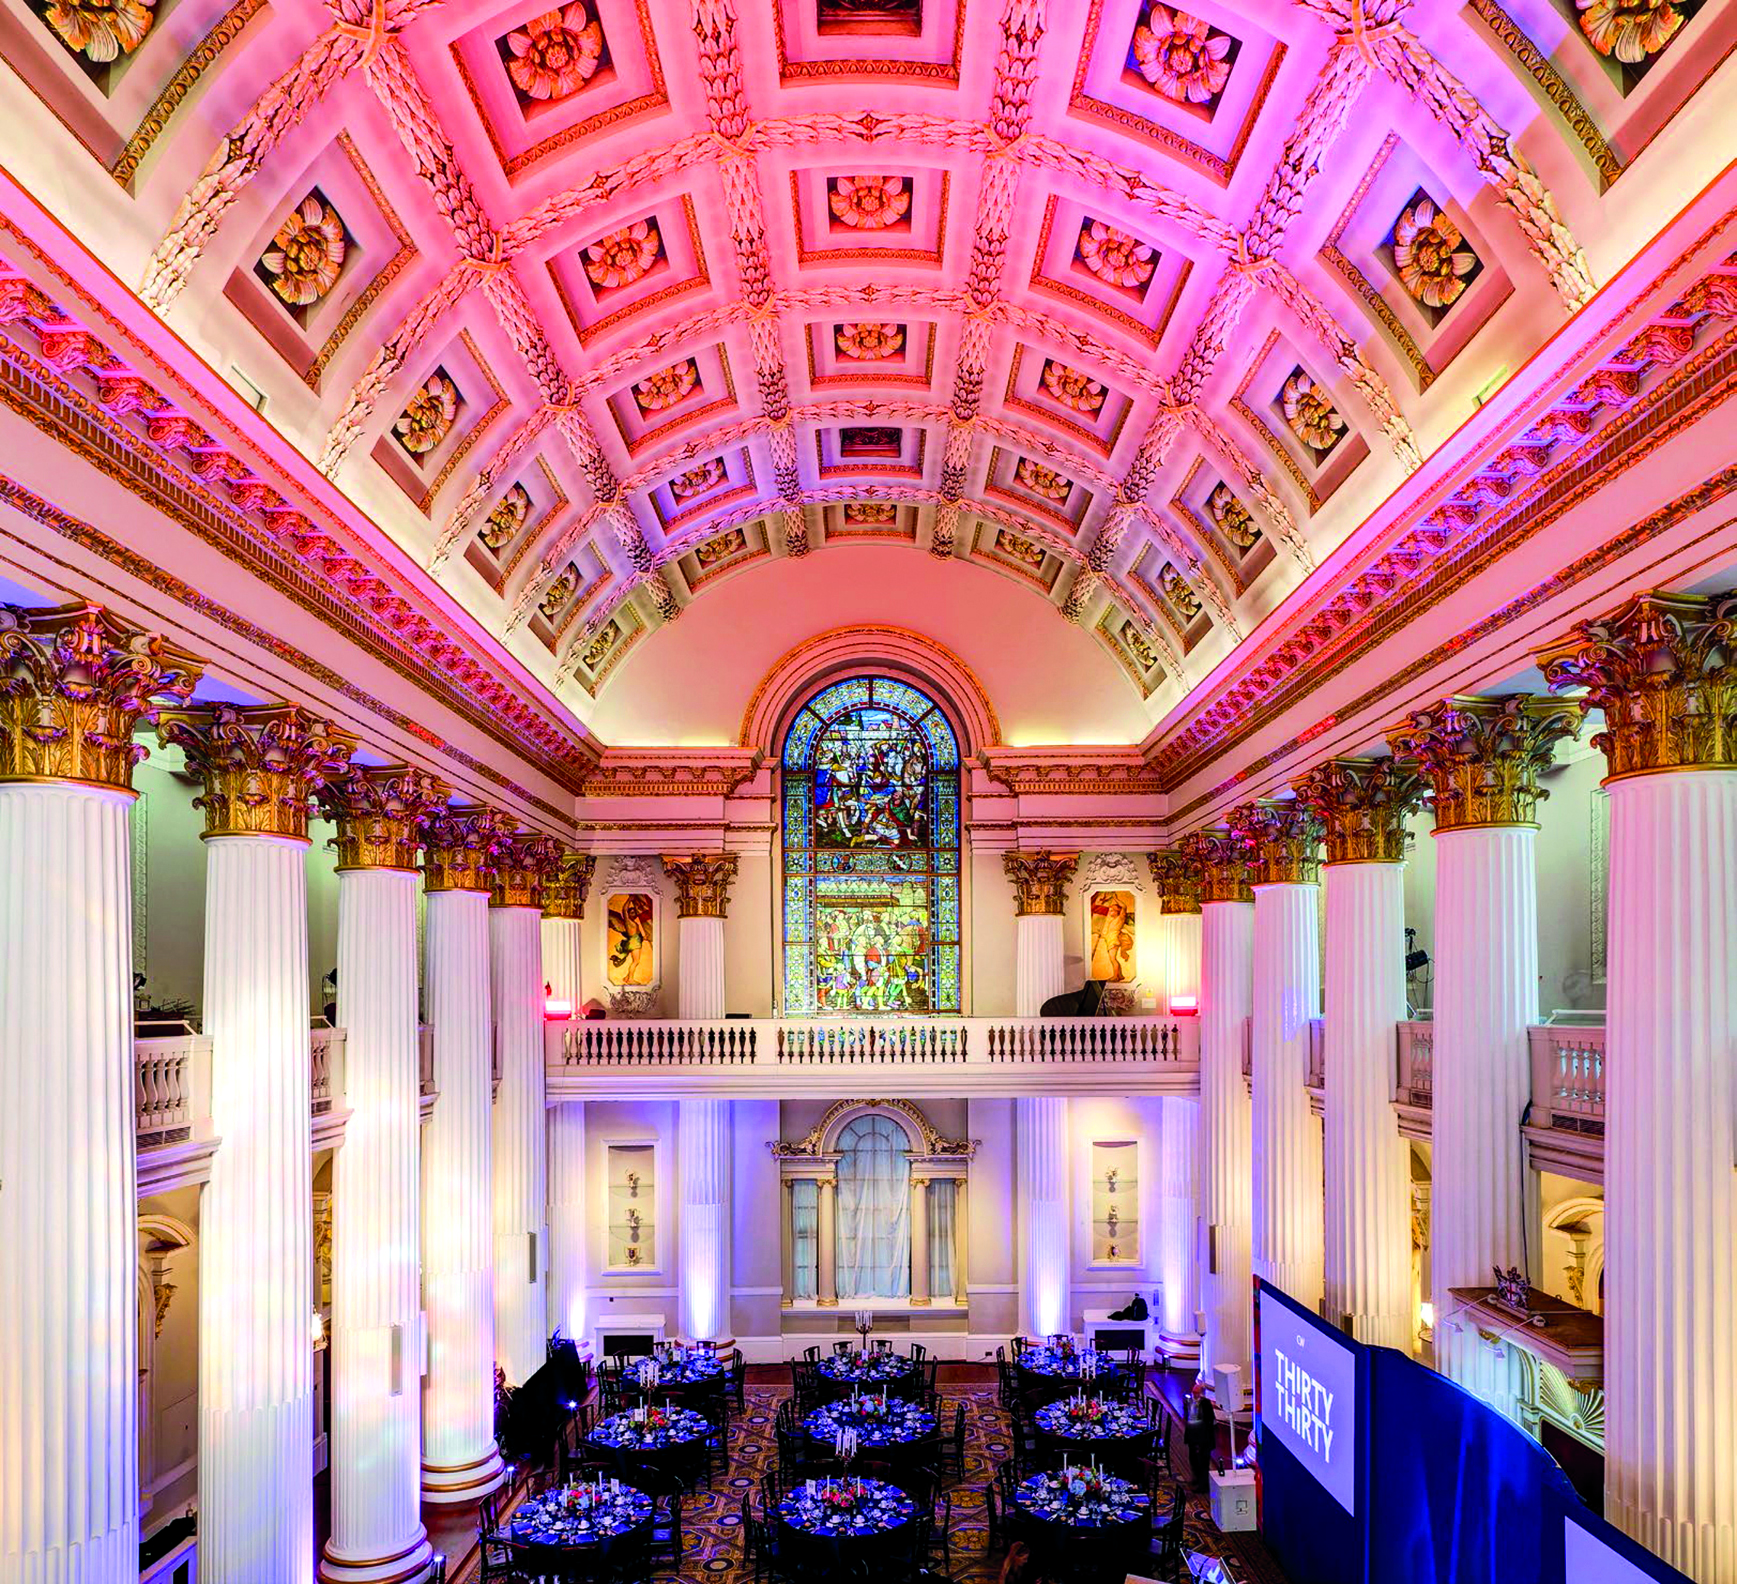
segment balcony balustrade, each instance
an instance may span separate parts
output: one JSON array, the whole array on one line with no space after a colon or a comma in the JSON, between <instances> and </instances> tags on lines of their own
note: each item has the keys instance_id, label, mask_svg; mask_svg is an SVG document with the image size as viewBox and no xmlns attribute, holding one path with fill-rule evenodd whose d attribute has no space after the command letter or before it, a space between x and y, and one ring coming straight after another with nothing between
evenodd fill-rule
<instances>
[{"instance_id":1,"label":"balcony balustrade","mask_svg":"<svg viewBox=\"0 0 1737 1584\"><path fill-rule=\"evenodd\" d=\"M1552 1025L1530 1028L1531 1108L1524 1131L1533 1165L1582 1179L1603 1182L1605 1119L1605 1028L1597 1026Z\"/></svg>"}]
</instances>

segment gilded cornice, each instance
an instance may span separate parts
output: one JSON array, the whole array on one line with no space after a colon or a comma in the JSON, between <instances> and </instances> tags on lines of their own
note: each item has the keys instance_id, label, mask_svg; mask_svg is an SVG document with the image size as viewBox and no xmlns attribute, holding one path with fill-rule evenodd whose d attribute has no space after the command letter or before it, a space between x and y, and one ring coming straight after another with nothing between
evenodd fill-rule
<instances>
[{"instance_id":1,"label":"gilded cornice","mask_svg":"<svg viewBox=\"0 0 1737 1584\"><path fill-rule=\"evenodd\" d=\"M1295 783L1296 800L1314 809L1325 824L1326 863L1330 865L1363 862L1402 862L1404 857L1406 816L1420 803L1426 783L1416 766L1391 758L1334 758L1308 772Z\"/></svg>"},{"instance_id":2,"label":"gilded cornice","mask_svg":"<svg viewBox=\"0 0 1737 1584\"><path fill-rule=\"evenodd\" d=\"M517 832L505 837L497 852L489 906L497 908L544 908L544 883L560 862L560 848L551 838L524 832Z\"/></svg>"},{"instance_id":3,"label":"gilded cornice","mask_svg":"<svg viewBox=\"0 0 1737 1584\"><path fill-rule=\"evenodd\" d=\"M183 748L189 768L204 781L204 793L193 802L205 812L205 839L239 836L270 836L307 840L310 799L323 785L344 773L357 740L293 704L242 709L222 703L205 709L165 711L158 727L160 739Z\"/></svg>"},{"instance_id":4,"label":"gilded cornice","mask_svg":"<svg viewBox=\"0 0 1737 1584\"><path fill-rule=\"evenodd\" d=\"M320 789L317 795L322 810L336 825L337 870L366 869L415 870L427 820L436 809L444 807L451 791L424 771L404 766L372 767L354 765Z\"/></svg>"},{"instance_id":5,"label":"gilded cornice","mask_svg":"<svg viewBox=\"0 0 1737 1584\"><path fill-rule=\"evenodd\" d=\"M989 778L1017 795L1158 795L1161 789L1157 774L1138 749L1111 748L1074 750L1063 753L994 749L984 755L984 766Z\"/></svg>"},{"instance_id":6,"label":"gilded cornice","mask_svg":"<svg viewBox=\"0 0 1737 1584\"><path fill-rule=\"evenodd\" d=\"M481 803L450 804L431 811L424 836L423 867L425 890L429 893L454 890L488 893L492 891L497 857L514 826L507 816Z\"/></svg>"},{"instance_id":7,"label":"gilded cornice","mask_svg":"<svg viewBox=\"0 0 1737 1584\"><path fill-rule=\"evenodd\" d=\"M1295 798L1286 800L1256 800L1234 808L1227 819L1232 831L1242 835L1252 851L1250 885L1281 884L1314 884L1319 882L1321 842L1325 825L1318 811Z\"/></svg>"},{"instance_id":8,"label":"gilded cornice","mask_svg":"<svg viewBox=\"0 0 1737 1584\"><path fill-rule=\"evenodd\" d=\"M1590 739L1606 755L1610 781L1654 772L1737 768L1737 594L1729 592L1706 596L1651 593L1632 598L1610 614L1579 623L1564 640L1539 652L1538 659L1550 688L1585 687L1585 706L1603 710L1605 727Z\"/></svg>"},{"instance_id":9,"label":"gilded cornice","mask_svg":"<svg viewBox=\"0 0 1737 1584\"><path fill-rule=\"evenodd\" d=\"M706 795L729 797L756 774L762 759L759 749L726 748L711 750L606 750L597 766L585 778L580 795L590 798L679 796Z\"/></svg>"},{"instance_id":10,"label":"gilded cornice","mask_svg":"<svg viewBox=\"0 0 1737 1584\"><path fill-rule=\"evenodd\" d=\"M722 919L727 916L729 891L738 870L737 854L700 852L686 855L662 855L662 862L666 873L677 882L677 918L709 917Z\"/></svg>"},{"instance_id":11,"label":"gilded cornice","mask_svg":"<svg viewBox=\"0 0 1737 1584\"><path fill-rule=\"evenodd\" d=\"M1550 764L1556 742L1576 731L1581 711L1576 704L1526 695L1514 695L1502 698L1454 697L1414 714L1388 737L1394 756L1415 762L1429 781L1436 832L1493 826L1531 826L1537 802L1549 794L1537 785L1538 774Z\"/></svg>"},{"instance_id":12,"label":"gilded cornice","mask_svg":"<svg viewBox=\"0 0 1737 1584\"><path fill-rule=\"evenodd\" d=\"M543 887L543 905L545 917L572 920L582 919L595 867L595 857L564 846L560 850L557 864L545 879Z\"/></svg>"},{"instance_id":13,"label":"gilded cornice","mask_svg":"<svg viewBox=\"0 0 1737 1584\"><path fill-rule=\"evenodd\" d=\"M202 673L195 658L161 639L125 625L102 607L81 603L30 612L0 605L0 781L69 780L130 791L134 766L146 756L146 749L133 741L136 727L158 720L158 699L185 703Z\"/></svg>"},{"instance_id":14,"label":"gilded cornice","mask_svg":"<svg viewBox=\"0 0 1737 1584\"><path fill-rule=\"evenodd\" d=\"M1160 895L1160 911L1161 915L1180 914L1198 914L1201 909L1201 874L1199 865L1178 846L1148 853L1149 868Z\"/></svg>"},{"instance_id":15,"label":"gilded cornice","mask_svg":"<svg viewBox=\"0 0 1737 1584\"><path fill-rule=\"evenodd\" d=\"M1200 875L1200 899L1203 904L1235 902L1248 903L1254 900L1249 877L1255 856L1252 846L1243 833L1234 829L1218 828L1191 833L1182 840L1180 849L1186 860L1198 868Z\"/></svg>"},{"instance_id":16,"label":"gilded cornice","mask_svg":"<svg viewBox=\"0 0 1737 1584\"><path fill-rule=\"evenodd\" d=\"M1010 850L1003 853L1004 870L1014 886L1016 898L1016 916L1041 915L1061 915L1065 910L1067 889L1073 877L1080 856L1078 852L1024 851Z\"/></svg>"}]
</instances>

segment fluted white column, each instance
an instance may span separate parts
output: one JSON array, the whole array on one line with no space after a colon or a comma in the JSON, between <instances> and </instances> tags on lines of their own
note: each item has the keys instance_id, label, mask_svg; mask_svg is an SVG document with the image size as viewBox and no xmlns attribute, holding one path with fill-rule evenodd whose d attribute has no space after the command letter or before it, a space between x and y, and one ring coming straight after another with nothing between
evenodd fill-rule
<instances>
[{"instance_id":1,"label":"fluted white column","mask_svg":"<svg viewBox=\"0 0 1737 1584\"><path fill-rule=\"evenodd\" d=\"M1201 1148L1200 1171L1203 1227L1201 1284L1206 1323L1203 1345L1203 1369L1229 1364L1241 1368L1244 1391L1249 1388L1252 1351L1251 1293L1252 1146L1250 1101L1242 1077L1241 1058L1252 1001L1253 906L1243 902L1207 902L1202 909L1201 1029Z\"/></svg>"},{"instance_id":2,"label":"fluted white column","mask_svg":"<svg viewBox=\"0 0 1737 1584\"><path fill-rule=\"evenodd\" d=\"M1178 1002L1186 1009L1198 1007L1202 953L1202 914L1197 910L1190 912L1163 912L1157 921L1161 980L1160 991L1160 1008L1165 1011Z\"/></svg>"},{"instance_id":3,"label":"fluted white column","mask_svg":"<svg viewBox=\"0 0 1737 1584\"><path fill-rule=\"evenodd\" d=\"M586 1295L587 1260L585 1103L572 1100L548 1107L548 1213L550 1238L549 1325L574 1342L583 1342L589 1337L589 1316Z\"/></svg>"},{"instance_id":4,"label":"fluted white column","mask_svg":"<svg viewBox=\"0 0 1737 1584\"><path fill-rule=\"evenodd\" d=\"M1158 1318L1165 1351L1173 1358L1189 1363L1199 1357L1201 1340L1196 1317L1201 1306L1199 1284L1200 1251L1199 1144L1201 1108L1197 1098L1170 1095L1161 1098L1159 1116L1159 1226L1158 1261L1162 1308Z\"/></svg>"},{"instance_id":5,"label":"fluted white column","mask_svg":"<svg viewBox=\"0 0 1737 1584\"><path fill-rule=\"evenodd\" d=\"M683 1333L692 1340L718 1340L729 1336L729 1184L731 1167L729 1101L682 1099L677 1110L680 1163L680 1313Z\"/></svg>"},{"instance_id":6,"label":"fluted white column","mask_svg":"<svg viewBox=\"0 0 1737 1584\"><path fill-rule=\"evenodd\" d=\"M1511 1413L1513 1401L1496 1376L1498 1361L1458 1309L1450 1288L1490 1286L1492 1266L1526 1268L1524 1170L1518 1129L1531 1091L1527 1030L1538 1018L1538 928L1533 827L1494 825L1436 831L1435 1010L1432 1174L1432 1254L1436 1368Z\"/></svg>"},{"instance_id":7,"label":"fluted white column","mask_svg":"<svg viewBox=\"0 0 1737 1584\"><path fill-rule=\"evenodd\" d=\"M1038 1017L1044 1001L1063 992L1065 988L1063 919L1059 914L1027 913L1016 917L1015 999L1017 1017Z\"/></svg>"},{"instance_id":8,"label":"fluted white column","mask_svg":"<svg viewBox=\"0 0 1737 1584\"><path fill-rule=\"evenodd\" d=\"M1061 1096L1019 1097L1015 1103L1016 1155L1022 1224L1021 1271L1026 1332L1037 1337L1070 1330L1067 1100Z\"/></svg>"},{"instance_id":9,"label":"fluted white column","mask_svg":"<svg viewBox=\"0 0 1737 1584\"><path fill-rule=\"evenodd\" d=\"M345 1031L345 1139L333 1162L333 1321L331 1337L331 1529L320 1571L326 1581L395 1581L423 1577L433 1554L419 1515L421 1361L418 1010L416 943L417 874L405 868L344 868L339 871L338 975L339 1021Z\"/></svg>"},{"instance_id":10,"label":"fluted white column","mask_svg":"<svg viewBox=\"0 0 1737 1584\"><path fill-rule=\"evenodd\" d=\"M545 1083L540 912L535 906L491 905L489 916L491 994L501 1077L493 1111L495 1304L496 1355L509 1385L519 1386L546 1361L548 1334L544 1272L547 1255Z\"/></svg>"},{"instance_id":11,"label":"fluted white column","mask_svg":"<svg viewBox=\"0 0 1737 1584\"><path fill-rule=\"evenodd\" d=\"M0 1219L0 1245L7 1249L8 1274L0 1283L0 1579L65 1584L109 1584L137 1577L137 1278L134 1081L131 1012L130 792L72 782L0 782Z\"/></svg>"},{"instance_id":12,"label":"fluted white column","mask_svg":"<svg viewBox=\"0 0 1737 1584\"><path fill-rule=\"evenodd\" d=\"M200 1204L199 1499L201 1573L215 1579L268 1579L304 1584L313 1577L312 1450L313 1436L311 1106L305 840L272 836L208 836L203 1029L212 1041L212 1123L220 1142Z\"/></svg>"},{"instance_id":13,"label":"fluted white column","mask_svg":"<svg viewBox=\"0 0 1737 1584\"><path fill-rule=\"evenodd\" d=\"M1606 1084L1605 1466L1607 1514L1624 1530L1701 1584L1735 1584L1737 1571L1737 1111L1737 770L1644 773L1610 782L1610 903ZM1438 1173L1434 1215L1439 1228L1447 1208Z\"/></svg>"},{"instance_id":14,"label":"fluted white column","mask_svg":"<svg viewBox=\"0 0 1737 1584\"><path fill-rule=\"evenodd\" d=\"M1318 1309L1321 1295L1323 1230L1321 1128L1311 1110L1306 1087L1310 1022L1320 1011L1317 886L1290 882L1255 885L1251 1046L1253 1185L1252 1264L1254 1273L1284 1290L1308 1309Z\"/></svg>"},{"instance_id":15,"label":"fluted white column","mask_svg":"<svg viewBox=\"0 0 1737 1584\"><path fill-rule=\"evenodd\" d=\"M1324 870L1326 917L1323 1137L1326 1192L1325 1289L1327 1317L1365 1343L1412 1352L1415 1332L1411 1295L1410 1181L1408 1144L1400 1134L1393 1105L1395 1027L1405 1016L1403 865L1394 861L1330 862Z\"/></svg>"},{"instance_id":16,"label":"fluted white column","mask_svg":"<svg viewBox=\"0 0 1737 1584\"><path fill-rule=\"evenodd\" d=\"M546 916L541 921L541 944L543 977L552 994L571 1003L576 1015L583 1002L581 952L582 921L577 918Z\"/></svg>"},{"instance_id":17,"label":"fluted white column","mask_svg":"<svg viewBox=\"0 0 1737 1584\"><path fill-rule=\"evenodd\" d=\"M723 1018L726 1010L724 941L725 918L713 916L685 916L678 919L679 1015L682 1019L715 1020Z\"/></svg>"},{"instance_id":18,"label":"fluted white column","mask_svg":"<svg viewBox=\"0 0 1737 1584\"><path fill-rule=\"evenodd\" d=\"M499 1484L503 1472L493 1425L495 1341L490 955L487 889L429 890L425 920L426 1012L432 1031L436 1104L422 1135L423 1287L429 1339L423 1394L422 1498L433 1505L475 1501Z\"/></svg>"}]
</instances>

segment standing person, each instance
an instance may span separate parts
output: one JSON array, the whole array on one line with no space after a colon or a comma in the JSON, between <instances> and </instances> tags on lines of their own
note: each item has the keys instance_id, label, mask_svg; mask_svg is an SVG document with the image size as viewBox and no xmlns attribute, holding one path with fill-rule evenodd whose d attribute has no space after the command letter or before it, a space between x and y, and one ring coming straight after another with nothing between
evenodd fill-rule
<instances>
[{"instance_id":1,"label":"standing person","mask_svg":"<svg viewBox=\"0 0 1737 1584\"><path fill-rule=\"evenodd\" d=\"M1206 1491L1211 1458L1216 1444L1216 1418L1204 1382L1198 1380L1193 1384L1184 1429L1184 1439L1190 1465L1194 1489L1198 1492Z\"/></svg>"}]
</instances>

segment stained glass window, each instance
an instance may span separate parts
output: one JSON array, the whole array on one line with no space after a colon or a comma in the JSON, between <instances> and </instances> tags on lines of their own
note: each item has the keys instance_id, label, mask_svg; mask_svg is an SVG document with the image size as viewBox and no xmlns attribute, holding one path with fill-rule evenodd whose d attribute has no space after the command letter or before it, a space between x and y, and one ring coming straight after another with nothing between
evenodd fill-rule
<instances>
[{"instance_id":1,"label":"stained glass window","mask_svg":"<svg viewBox=\"0 0 1737 1584\"><path fill-rule=\"evenodd\" d=\"M830 685L807 703L787 730L783 754L784 1004L786 1015L957 1013L960 1009L959 754L952 728L932 699L908 684L883 678L856 678Z\"/></svg>"}]
</instances>

